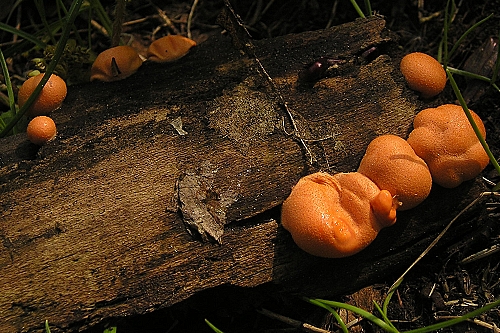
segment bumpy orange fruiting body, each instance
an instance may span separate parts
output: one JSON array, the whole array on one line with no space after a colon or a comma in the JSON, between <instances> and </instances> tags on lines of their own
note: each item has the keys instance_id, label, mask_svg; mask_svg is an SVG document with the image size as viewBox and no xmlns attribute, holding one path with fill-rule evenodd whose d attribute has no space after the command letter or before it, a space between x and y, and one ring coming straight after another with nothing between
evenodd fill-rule
<instances>
[{"instance_id":1,"label":"bumpy orange fruiting body","mask_svg":"<svg viewBox=\"0 0 500 333\"><path fill-rule=\"evenodd\" d=\"M106 50L100 53L95 60L92 66L90 81L97 80L108 82L121 80L126 78L135 73L142 64L142 60L137 52L133 47L124 45L126 46L117 46Z\"/></svg>"},{"instance_id":2,"label":"bumpy orange fruiting body","mask_svg":"<svg viewBox=\"0 0 500 333\"><path fill-rule=\"evenodd\" d=\"M194 40L178 35L168 35L157 40L151 43L147 51L147 59L156 62L169 62L177 60L187 54L192 47L196 46L196 42Z\"/></svg>"},{"instance_id":3,"label":"bumpy orange fruiting body","mask_svg":"<svg viewBox=\"0 0 500 333\"><path fill-rule=\"evenodd\" d=\"M446 73L440 63L432 57L426 54L418 52L414 52L403 57L400 64L400 69L407 82L409 87L414 90L420 92L422 97L429 98L436 96L443 90L446 84Z\"/></svg>"},{"instance_id":4,"label":"bumpy orange fruiting body","mask_svg":"<svg viewBox=\"0 0 500 333\"><path fill-rule=\"evenodd\" d=\"M48 80L35 101L30 107L27 112L27 115L32 116L48 115L51 112L59 108L62 104L67 94L67 87L65 81L53 73ZM42 79L44 74L40 74L26 80L20 88L18 94L18 101L19 107L22 107L26 102Z\"/></svg>"},{"instance_id":5,"label":"bumpy orange fruiting body","mask_svg":"<svg viewBox=\"0 0 500 333\"><path fill-rule=\"evenodd\" d=\"M432 178L428 167L424 160L417 155L407 141L395 135L383 135L374 139L368 146L365 154L359 166L358 171L372 180L380 189L389 191L400 203L399 210L405 210L413 208L424 200L429 195L432 185Z\"/></svg>"},{"instance_id":6,"label":"bumpy orange fruiting body","mask_svg":"<svg viewBox=\"0 0 500 333\"><path fill-rule=\"evenodd\" d=\"M44 144L53 139L56 135L56 126L54 122L50 117L44 116L37 116L30 121L27 128L27 135L29 140L33 143L40 146Z\"/></svg>"},{"instance_id":7,"label":"bumpy orange fruiting body","mask_svg":"<svg viewBox=\"0 0 500 333\"><path fill-rule=\"evenodd\" d=\"M446 188L452 188L458 186L464 181L472 179L479 175L489 162L488 156L484 150L461 106L449 104L423 110L414 118L414 130L409 134L408 142L413 148L417 155L421 157L428 165L434 182ZM486 138L486 131L483 123L479 116L471 110L471 114L483 137Z\"/></svg>"},{"instance_id":8,"label":"bumpy orange fruiting body","mask_svg":"<svg viewBox=\"0 0 500 333\"><path fill-rule=\"evenodd\" d=\"M374 213L378 220L383 221L396 221L396 211L400 204L400 202L392 196L392 194L387 190L381 190L377 196L370 201L370 204Z\"/></svg>"},{"instance_id":9,"label":"bumpy orange fruiting body","mask_svg":"<svg viewBox=\"0 0 500 333\"><path fill-rule=\"evenodd\" d=\"M294 186L290 195L282 205L281 221L284 228L290 232L296 244L303 250L313 255L331 258L338 258L352 255L362 250L374 240L380 229L392 225L396 219L394 207L382 204L372 207L371 202L376 200L381 191L371 180L359 173L341 173L333 175L326 173L319 172L304 177Z\"/></svg>"}]
</instances>

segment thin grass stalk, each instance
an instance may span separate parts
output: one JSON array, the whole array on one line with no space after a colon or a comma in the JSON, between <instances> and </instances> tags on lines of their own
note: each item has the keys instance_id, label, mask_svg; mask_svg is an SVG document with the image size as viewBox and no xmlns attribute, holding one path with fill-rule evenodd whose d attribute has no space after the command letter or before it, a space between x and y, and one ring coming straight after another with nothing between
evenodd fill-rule
<instances>
[{"instance_id":1,"label":"thin grass stalk","mask_svg":"<svg viewBox=\"0 0 500 333\"><path fill-rule=\"evenodd\" d=\"M113 29L112 26L112 22L99 0L89 0L91 6L94 10L98 17L102 26L104 27L107 32L109 37L111 38Z\"/></svg>"},{"instance_id":2,"label":"thin grass stalk","mask_svg":"<svg viewBox=\"0 0 500 333\"><path fill-rule=\"evenodd\" d=\"M62 2L61 0L56 0L56 4L57 14L59 22L60 22L63 20L63 16L61 12L62 11L64 11L65 12L64 17L68 16L67 15L67 11L65 6Z\"/></svg>"},{"instance_id":3,"label":"thin grass stalk","mask_svg":"<svg viewBox=\"0 0 500 333\"><path fill-rule=\"evenodd\" d=\"M457 41L454 45L452 49L448 53L448 61L452 56L453 54L457 49L463 41L468 35L470 33L479 26L488 20L494 15L492 14L490 14L490 15L478 22L465 31Z\"/></svg>"},{"instance_id":4,"label":"thin grass stalk","mask_svg":"<svg viewBox=\"0 0 500 333\"><path fill-rule=\"evenodd\" d=\"M342 319L337 311L332 308L330 308L330 312L334 317L339 325L343 333L348 333L348 329L346 325Z\"/></svg>"},{"instance_id":5,"label":"thin grass stalk","mask_svg":"<svg viewBox=\"0 0 500 333\"><path fill-rule=\"evenodd\" d=\"M206 319L205 318L205 323L216 333L224 333L216 327L209 321Z\"/></svg>"},{"instance_id":6,"label":"thin grass stalk","mask_svg":"<svg viewBox=\"0 0 500 333\"><path fill-rule=\"evenodd\" d=\"M496 301L485 306L470 312L458 318L451 319L444 322L431 325L421 328L403 332L406 333L425 333L438 330L455 325L457 324L475 317L496 307L500 306L500 299L496 300Z\"/></svg>"},{"instance_id":7,"label":"thin grass stalk","mask_svg":"<svg viewBox=\"0 0 500 333\"><path fill-rule=\"evenodd\" d=\"M56 47L53 59L49 64L45 73L40 82L35 89L26 102L14 117L0 133L0 138L6 136L22 117L38 96L56 67L64 51L69 35L71 26L79 12L79 8L84 0L74 0L69 11L69 16L64 26L62 35Z\"/></svg>"},{"instance_id":8,"label":"thin grass stalk","mask_svg":"<svg viewBox=\"0 0 500 333\"><path fill-rule=\"evenodd\" d=\"M5 17L5 22L9 22L16 9L20 6L23 0L18 0L12 5L11 9L8 14L6 18Z\"/></svg>"},{"instance_id":9,"label":"thin grass stalk","mask_svg":"<svg viewBox=\"0 0 500 333\"><path fill-rule=\"evenodd\" d=\"M395 326L392 323L388 317L387 312L384 312L380 306L373 300L374 307L376 308L376 309L380 314L385 323L386 323L394 329L397 330Z\"/></svg>"},{"instance_id":10,"label":"thin grass stalk","mask_svg":"<svg viewBox=\"0 0 500 333\"><path fill-rule=\"evenodd\" d=\"M11 114L15 114L16 112L15 99L9 74L8 69L5 58L1 49L0 47L0 66L1 66L8 94L7 103L8 103ZM3 119L4 118L0 117L0 130L6 127L7 125Z\"/></svg>"},{"instance_id":11,"label":"thin grass stalk","mask_svg":"<svg viewBox=\"0 0 500 333\"><path fill-rule=\"evenodd\" d=\"M497 58L495 63L493 72L491 80L493 84L495 83L498 77L498 74L500 70L500 46L497 45ZM500 43L500 31L499 34L497 41L497 44Z\"/></svg>"},{"instance_id":12,"label":"thin grass stalk","mask_svg":"<svg viewBox=\"0 0 500 333\"><path fill-rule=\"evenodd\" d=\"M351 3L358 14L361 18L366 18L366 17L359 6L358 5L355 0L350 0Z\"/></svg>"},{"instance_id":13,"label":"thin grass stalk","mask_svg":"<svg viewBox=\"0 0 500 333\"><path fill-rule=\"evenodd\" d=\"M372 16L372 10L370 0L366 0L364 1L365 5L365 8L367 12L367 16Z\"/></svg>"},{"instance_id":14,"label":"thin grass stalk","mask_svg":"<svg viewBox=\"0 0 500 333\"><path fill-rule=\"evenodd\" d=\"M387 314L388 305L394 293L401 283L402 283L403 279L402 278L395 283L393 285L389 290L389 291L383 303L383 312Z\"/></svg>"},{"instance_id":15,"label":"thin grass stalk","mask_svg":"<svg viewBox=\"0 0 500 333\"><path fill-rule=\"evenodd\" d=\"M493 79L477 74L471 72L458 69L448 66L447 65L447 70L449 70L449 72L453 74L457 74L463 76L473 79L484 81L488 83L495 89L499 92L500 92L500 87L496 84L494 83Z\"/></svg>"},{"instance_id":16,"label":"thin grass stalk","mask_svg":"<svg viewBox=\"0 0 500 333\"><path fill-rule=\"evenodd\" d=\"M443 37L441 43L442 52L443 56L443 63L445 70L448 63L448 59L449 61L448 54L448 37L449 23L450 25L449 18L449 12L450 0L448 0L446 4L445 11L444 23L443 32Z\"/></svg>"},{"instance_id":17,"label":"thin grass stalk","mask_svg":"<svg viewBox=\"0 0 500 333\"><path fill-rule=\"evenodd\" d=\"M460 103L471 125L483 148L487 154L492 164L500 176L500 166L498 162L492 153L484 138L480 132L478 127L474 120L460 91L457 84L453 77L452 73L448 70L446 70L448 78L456 96ZM500 188L500 181L493 189L493 191L498 191Z\"/></svg>"},{"instance_id":18,"label":"thin grass stalk","mask_svg":"<svg viewBox=\"0 0 500 333\"><path fill-rule=\"evenodd\" d=\"M345 303L333 301L318 299L310 299L306 298L307 301L318 306L322 307L326 309L324 305L336 308L342 308L346 310L350 311L370 321L381 328L388 332L393 333L399 333L399 331L386 323L381 319L367 311L362 309Z\"/></svg>"},{"instance_id":19,"label":"thin grass stalk","mask_svg":"<svg viewBox=\"0 0 500 333\"><path fill-rule=\"evenodd\" d=\"M0 117L0 128L2 129L6 127L7 125L4 120Z\"/></svg>"},{"instance_id":20,"label":"thin grass stalk","mask_svg":"<svg viewBox=\"0 0 500 333\"><path fill-rule=\"evenodd\" d=\"M0 47L0 63L3 73L6 86L8 94L8 102L10 111L14 114L16 113L15 99L8 69L5 58L1 49Z\"/></svg>"},{"instance_id":21,"label":"thin grass stalk","mask_svg":"<svg viewBox=\"0 0 500 333\"><path fill-rule=\"evenodd\" d=\"M61 8L64 13L64 17L67 17L68 15L68 11L62 0L57 0L56 3L57 4L59 20L62 21L61 15L60 12ZM73 21L73 23L72 26L76 40L77 40L79 45L84 45L83 40L80 35L76 26ZM79 12L81 10L80 8Z\"/></svg>"},{"instance_id":22,"label":"thin grass stalk","mask_svg":"<svg viewBox=\"0 0 500 333\"><path fill-rule=\"evenodd\" d=\"M38 11L43 25L47 34L54 45L56 44L56 41L54 35L50 29L49 26L46 16L44 7L43 2L42 0L35 0L34 2L36 7Z\"/></svg>"},{"instance_id":23,"label":"thin grass stalk","mask_svg":"<svg viewBox=\"0 0 500 333\"><path fill-rule=\"evenodd\" d=\"M92 50L92 11L92 7L90 6L86 9L88 10L87 27L87 46L89 50Z\"/></svg>"},{"instance_id":24,"label":"thin grass stalk","mask_svg":"<svg viewBox=\"0 0 500 333\"><path fill-rule=\"evenodd\" d=\"M382 305L381 313L384 317L384 319L385 321L388 317L388 306L392 298L393 294L394 294L401 283L402 282L402 278L398 283L394 284L392 288L390 288L388 293L384 300L383 304ZM389 321L387 321L389 325L393 326L395 328L391 322Z\"/></svg>"},{"instance_id":25,"label":"thin grass stalk","mask_svg":"<svg viewBox=\"0 0 500 333\"><path fill-rule=\"evenodd\" d=\"M354 306L344 303L318 299L305 299L312 304L322 307L330 311L335 311L330 307L343 308L357 314L365 319L370 321L386 331L392 333L400 333L387 318L388 324L369 312ZM425 333L434 331L455 325L480 315L496 307L500 306L500 299L495 301L480 308L470 312L458 318L451 319L443 322L431 325L417 329L403 332L406 333ZM380 307L377 308L381 311Z\"/></svg>"},{"instance_id":26,"label":"thin grass stalk","mask_svg":"<svg viewBox=\"0 0 500 333\"><path fill-rule=\"evenodd\" d=\"M443 39L442 39L439 44L437 52L437 59L441 64L445 63L443 61L443 45L444 43Z\"/></svg>"},{"instance_id":27,"label":"thin grass stalk","mask_svg":"<svg viewBox=\"0 0 500 333\"><path fill-rule=\"evenodd\" d=\"M0 23L0 30L2 30L19 36L22 38L31 42L40 48L44 49L46 47L46 43L45 43L33 35L25 32L21 30L15 28L1 22Z\"/></svg>"},{"instance_id":28,"label":"thin grass stalk","mask_svg":"<svg viewBox=\"0 0 500 333\"><path fill-rule=\"evenodd\" d=\"M331 313L337 321L343 333L348 333L348 329L346 325L340 316L337 311L328 305L317 301L315 300L310 300L311 303L321 307L325 309Z\"/></svg>"}]
</instances>

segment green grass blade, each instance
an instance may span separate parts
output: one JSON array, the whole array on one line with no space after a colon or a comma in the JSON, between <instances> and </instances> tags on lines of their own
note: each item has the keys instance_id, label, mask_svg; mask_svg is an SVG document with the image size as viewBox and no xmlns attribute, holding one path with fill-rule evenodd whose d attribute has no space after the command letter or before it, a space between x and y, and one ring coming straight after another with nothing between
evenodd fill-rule
<instances>
[{"instance_id":1,"label":"green grass blade","mask_svg":"<svg viewBox=\"0 0 500 333\"><path fill-rule=\"evenodd\" d=\"M216 333L224 333L216 327L210 322L206 319L205 318L205 323Z\"/></svg>"},{"instance_id":2,"label":"green grass blade","mask_svg":"<svg viewBox=\"0 0 500 333\"><path fill-rule=\"evenodd\" d=\"M372 10L370 0L366 0L364 1L365 3L365 8L367 12L368 17L369 16L372 16Z\"/></svg>"},{"instance_id":3,"label":"green grass blade","mask_svg":"<svg viewBox=\"0 0 500 333\"><path fill-rule=\"evenodd\" d=\"M62 17L61 12L61 10L66 18L68 15L68 11L62 0L57 0L56 3L58 10L58 15L60 19L60 21L62 21ZM78 30L78 29L74 23L72 25L74 35L79 45L84 45L83 41ZM79 11L81 14L82 10L82 7L80 7Z\"/></svg>"},{"instance_id":4,"label":"green grass blade","mask_svg":"<svg viewBox=\"0 0 500 333\"><path fill-rule=\"evenodd\" d=\"M454 45L450 52L449 50L448 56L448 60L452 57L453 53L457 50L460 45L467 36L470 33L474 30L479 26L488 20L494 15L492 14L490 14L490 15L478 22L472 26L465 32L464 32Z\"/></svg>"},{"instance_id":5,"label":"green grass blade","mask_svg":"<svg viewBox=\"0 0 500 333\"><path fill-rule=\"evenodd\" d=\"M451 67L447 66L447 70L453 74L457 74L462 76L487 82L488 83L495 89L500 93L500 89L498 85L494 83L493 79L477 74L471 72L458 69Z\"/></svg>"},{"instance_id":6,"label":"green grass blade","mask_svg":"<svg viewBox=\"0 0 500 333\"><path fill-rule=\"evenodd\" d=\"M385 299L383 305L384 312L387 313L387 308L390 301L394 293L401 283L402 283L403 279L404 278L400 278L393 284L389 290L388 294Z\"/></svg>"},{"instance_id":7,"label":"green grass blade","mask_svg":"<svg viewBox=\"0 0 500 333\"><path fill-rule=\"evenodd\" d=\"M8 96L6 101L9 107L9 110L0 114L0 131L7 127L8 123L15 117L17 111L15 102L15 98L9 73L5 58L0 47L0 65L4 78ZM15 134L19 132L15 126L12 130L12 134Z\"/></svg>"},{"instance_id":8,"label":"green grass blade","mask_svg":"<svg viewBox=\"0 0 500 333\"><path fill-rule=\"evenodd\" d=\"M459 323L470 319L490 310L496 307L500 306L500 299L483 307L470 312L458 318L453 319L449 320L443 322L417 329L403 332L406 333L425 333L441 329L458 324Z\"/></svg>"},{"instance_id":9,"label":"green grass blade","mask_svg":"<svg viewBox=\"0 0 500 333\"><path fill-rule=\"evenodd\" d=\"M321 302L321 301L313 299L305 299L312 304L316 305L325 309L331 313L337 321L343 333L348 333L348 331L347 327L337 311L328 305Z\"/></svg>"},{"instance_id":10,"label":"green grass blade","mask_svg":"<svg viewBox=\"0 0 500 333\"><path fill-rule=\"evenodd\" d=\"M443 34L442 40L440 44L441 48L442 58L442 62L444 66L445 70L448 64L448 33L450 22L451 24L449 17L450 15L449 10L450 4L450 0L448 0L446 4L445 11L444 19Z\"/></svg>"},{"instance_id":11,"label":"green grass blade","mask_svg":"<svg viewBox=\"0 0 500 333\"><path fill-rule=\"evenodd\" d=\"M458 69L451 67L448 66L447 69L450 73L455 74L456 74L470 78L479 80L484 81L491 84L492 82L493 81L489 78L488 77L477 74L471 72Z\"/></svg>"},{"instance_id":12,"label":"green grass blade","mask_svg":"<svg viewBox=\"0 0 500 333\"><path fill-rule=\"evenodd\" d=\"M18 29L15 28L1 22L0 23L0 30L1 30L14 34L18 35L24 39L25 39L31 42L40 48L44 49L47 45L35 36Z\"/></svg>"},{"instance_id":13,"label":"green grass blade","mask_svg":"<svg viewBox=\"0 0 500 333\"><path fill-rule=\"evenodd\" d=\"M10 111L14 114L16 113L15 102L15 98L9 73L5 58L1 49L0 47L0 66L1 66L5 82L8 94L8 102Z\"/></svg>"},{"instance_id":14,"label":"green grass blade","mask_svg":"<svg viewBox=\"0 0 500 333\"><path fill-rule=\"evenodd\" d=\"M453 77L452 73L447 69L446 71L451 85L457 98L459 101L471 125L483 148L487 154L491 162L500 176L500 166L498 162L492 153L484 138L481 134L477 125L474 120L460 91L457 84ZM499 185L498 183L493 190L494 192Z\"/></svg>"},{"instance_id":15,"label":"green grass blade","mask_svg":"<svg viewBox=\"0 0 500 333\"><path fill-rule=\"evenodd\" d=\"M493 72L491 80L493 83L493 85L496 81L498 77L498 74L500 70L500 46L497 45L497 57L493 70ZM500 31L499 34L497 42L498 44L500 41Z\"/></svg>"},{"instance_id":16,"label":"green grass blade","mask_svg":"<svg viewBox=\"0 0 500 333\"><path fill-rule=\"evenodd\" d=\"M328 309L332 315L333 315L340 327L343 333L348 333L348 329L346 325L338 313L338 312L328 306L326 306L330 309Z\"/></svg>"},{"instance_id":17,"label":"green grass blade","mask_svg":"<svg viewBox=\"0 0 500 333\"><path fill-rule=\"evenodd\" d=\"M44 7L43 0L35 0L34 2L41 19L43 25L45 29L46 34L48 35L51 41L54 45L56 44L56 40L55 39L54 34L49 27L49 25L46 16Z\"/></svg>"},{"instance_id":18,"label":"green grass blade","mask_svg":"<svg viewBox=\"0 0 500 333\"><path fill-rule=\"evenodd\" d=\"M97 15L101 24L105 29L108 34L108 35L111 39L112 33L112 22L108 15L106 11L99 0L89 0L91 6L94 10L94 11Z\"/></svg>"},{"instance_id":19,"label":"green grass blade","mask_svg":"<svg viewBox=\"0 0 500 333\"><path fill-rule=\"evenodd\" d=\"M388 332L393 333L399 333L399 331L392 326L388 324L381 319L369 312L360 308L344 303L340 302L318 299L310 299L306 298L306 300L312 304L323 307L323 308L328 309L324 305L336 308L342 308L346 310L350 311L370 321L381 328Z\"/></svg>"},{"instance_id":20,"label":"green grass blade","mask_svg":"<svg viewBox=\"0 0 500 333\"><path fill-rule=\"evenodd\" d=\"M351 3L360 17L362 18L366 18L366 17L359 6L358 5L355 0L350 0Z\"/></svg>"},{"instance_id":21,"label":"green grass blade","mask_svg":"<svg viewBox=\"0 0 500 333\"><path fill-rule=\"evenodd\" d=\"M395 330L397 330L395 326L394 326L390 320L387 315L387 310L388 309L384 310L373 300L374 307L375 307L378 312L379 312L382 317L382 318L386 324L390 326Z\"/></svg>"},{"instance_id":22,"label":"green grass blade","mask_svg":"<svg viewBox=\"0 0 500 333\"><path fill-rule=\"evenodd\" d=\"M47 333L51 333L50 328L48 322L48 320L46 320L45 323L45 332Z\"/></svg>"}]
</instances>

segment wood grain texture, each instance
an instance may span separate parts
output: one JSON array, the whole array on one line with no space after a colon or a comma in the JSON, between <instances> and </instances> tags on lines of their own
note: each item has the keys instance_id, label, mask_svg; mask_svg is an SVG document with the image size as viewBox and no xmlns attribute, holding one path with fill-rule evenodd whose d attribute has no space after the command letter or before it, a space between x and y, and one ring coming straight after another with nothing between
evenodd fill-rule
<instances>
[{"instance_id":1,"label":"wood grain texture","mask_svg":"<svg viewBox=\"0 0 500 333\"><path fill-rule=\"evenodd\" d=\"M434 189L430 199L416 209L400 215L397 225L384 231L370 248L350 259L328 260L312 257L300 251L279 224L279 206L301 176L319 169L332 172L355 170L368 143L377 135L391 133L406 136L421 102L406 87L397 67L399 57L395 41L379 16L328 29L255 42L257 54L287 104L298 129L296 133L274 90L253 61L234 49L228 36L215 37L197 47L186 57L172 64L144 64L141 70L125 81L87 84L71 88L62 108L52 115L58 125L58 138L37 151L22 135L2 139L0 151L0 242L0 332L36 332L47 318L56 332L67 332L95 325L105 318L149 312L181 301L199 291L225 284L250 287L269 282L278 283L291 292L325 296L351 291L390 273L402 270L466 201L482 190L480 185L472 182L454 190ZM345 59L345 67L309 86L297 85L297 75L305 66L324 55ZM370 46L378 46L378 56L368 61L359 56ZM197 231L208 231L203 224L210 220L214 229L201 238ZM188 216L195 222L186 228ZM306 143L310 157L299 139Z\"/></svg>"}]
</instances>

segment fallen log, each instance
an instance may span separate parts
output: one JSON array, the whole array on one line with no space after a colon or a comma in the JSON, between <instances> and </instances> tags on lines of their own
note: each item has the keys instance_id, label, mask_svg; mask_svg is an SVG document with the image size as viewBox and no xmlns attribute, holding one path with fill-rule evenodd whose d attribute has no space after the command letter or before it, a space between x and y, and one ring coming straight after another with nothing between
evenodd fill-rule
<instances>
[{"instance_id":1,"label":"fallen log","mask_svg":"<svg viewBox=\"0 0 500 333\"><path fill-rule=\"evenodd\" d=\"M422 103L406 86L398 69L399 55L395 39L378 16L325 30L255 41L255 53L267 72L268 78L255 61L234 48L228 36L215 37L195 48L188 56L172 64L144 64L138 72L123 82L87 84L70 88L64 106L53 115L59 130L57 139L38 150L19 135L2 139L0 150L0 197L2 210L0 220L0 332L33 332L39 330L47 318L56 332L78 330L94 325L106 318L143 313L175 304L202 290L222 285L252 287L268 282L279 283L288 291L324 297L355 290L389 273L403 271L450 219L483 189L478 182L470 182L453 191L435 187L429 199L416 209L400 214L396 225L383 231L369 249L351 258L332 260L315 258L300 251L279 224L279 206L302 175L318 170L334 172L355 170L368 143L378 135L389 133L406 136ZM297 80L300 72L323 55L343 61L317 81L302 83ZM376 52L365 58L367 49Z\"/></svg>"}]
</instances>

